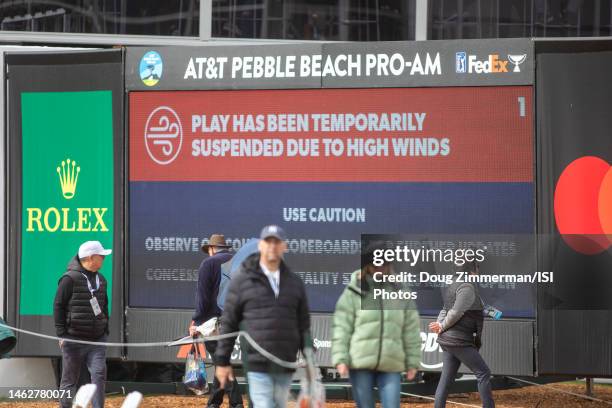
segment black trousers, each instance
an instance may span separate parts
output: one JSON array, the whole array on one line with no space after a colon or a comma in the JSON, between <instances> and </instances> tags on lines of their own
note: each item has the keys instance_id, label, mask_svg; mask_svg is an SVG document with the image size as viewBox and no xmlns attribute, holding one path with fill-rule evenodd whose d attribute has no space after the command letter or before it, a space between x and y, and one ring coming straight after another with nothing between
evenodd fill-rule
<instances>
[{"instance_id":1,"label":"black trousers","mask_svg":"<svg viewBox=\"0 0 612 408\"><path fill-rule=\"evenodd\" d=\"M224 393L228 393L229 403L230 407L243 407L242 395L238 383L236 379L226 384L225 389L221 389L218 379L214 376L207 405L209 407L214 407L221 406L223 402ZM217 346L217 341L209 341L205 343L206 350L210 353L214 365L215 363L215 354Z\"/></svg>"},{"instance_id":2,"label":"black trousers","mask_svg":"<svg viewBox=\"0 0 612 408\"><path fill-rule=\"evenodd\" d=\"M443 366L441 376L436 390L434 408L442 408L446 407L446 401L452 384L454 383L456 375L462 363L476 375L478 388L482 403L483 408L494 408L495 404L493 399L491 383L491 373L487 365L475 347L453 347L443 346Z\"/></svg>"}]
</instances>

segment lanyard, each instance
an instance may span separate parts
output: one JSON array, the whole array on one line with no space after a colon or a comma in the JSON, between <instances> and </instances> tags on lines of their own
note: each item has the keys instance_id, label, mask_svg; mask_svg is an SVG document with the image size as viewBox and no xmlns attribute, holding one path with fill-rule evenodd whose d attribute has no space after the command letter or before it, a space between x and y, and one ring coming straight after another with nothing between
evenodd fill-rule
<instances>
[{"instance_id":1,"label":"lanyard","mask_svg":"<svg viewBox=\"0 0 612 408\"><path fill-rule=\"evenodd\" d=\"M98 290L100 286L99 276L100 275L96 274L96 287L97 288L93 289L91 284L89 280L85 274L83 272L82 274L85 278L87 282L88 288L93 298L93 293Z\"/></svg>"}]
</instances>

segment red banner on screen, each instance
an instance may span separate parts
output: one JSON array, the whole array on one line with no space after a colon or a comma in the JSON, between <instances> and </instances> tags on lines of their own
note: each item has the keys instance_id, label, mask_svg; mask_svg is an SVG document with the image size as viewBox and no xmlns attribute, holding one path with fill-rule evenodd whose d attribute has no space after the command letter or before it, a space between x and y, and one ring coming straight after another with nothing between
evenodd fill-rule
<instances>
[{"instance_id":1,"label":"red banner on screen","mask_svg":"<svg viewBox=\"0 0 612 408\"><path fill-rule=\"evenodd\" d=\"M357 89L197 91L155 92L130 92L130 181L348 181L419 182L531 182L533 178L532 88L528 86L501 87Z\"/></svg>"}]
</instances>

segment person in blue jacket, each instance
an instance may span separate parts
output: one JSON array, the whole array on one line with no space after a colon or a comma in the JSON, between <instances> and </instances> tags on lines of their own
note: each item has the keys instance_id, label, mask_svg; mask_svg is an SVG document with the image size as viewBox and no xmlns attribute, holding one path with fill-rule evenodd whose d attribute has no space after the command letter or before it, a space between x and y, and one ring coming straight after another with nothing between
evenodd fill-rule
<instances>
[{"instance_id":1,"label":"person in blue jacket","mask_svg":"<svg viewBox=\"0 0 612 408\"><path fill-rule=\"evenodd\" d=\"M233 257L229 251L230 247L227 243L223 234L213 234L202 248L209 256L201 263L198 274L198 280L196 294L196 307L189 330L191 336L196 335L196 327L213 318L221 316L222 312L217 303L221 274L221 265L229 261ZM215 376L207 406L211 408L216 408L222 405L225 391L227 391L231 408L242 408L243 404L241 392L235 378L222 389L218 380ZM205 346L216 366L215 356L217 341L205 341Z\"/></svg>"}]
</instances>

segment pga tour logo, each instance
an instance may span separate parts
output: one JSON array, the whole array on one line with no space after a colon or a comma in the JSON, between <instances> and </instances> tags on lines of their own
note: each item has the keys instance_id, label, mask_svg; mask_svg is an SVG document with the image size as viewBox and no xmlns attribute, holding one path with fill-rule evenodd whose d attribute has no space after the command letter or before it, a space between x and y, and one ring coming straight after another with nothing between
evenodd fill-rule
<instances>
[{"instance_id":1,"label":"pga tour logo","mask_svg":"<svg viewBox=\"0 0 612 408\"><path fill-rule=\"evenodd\" d=\"M502 59L499 54L489 54L485 60L479 60L476 55L468 55L463 51L461 52L456 52L455 65L455 69L456 73L487 73L506 73L510 72L517 73L521 72L520 65L527 59L527 54L508 54L506 59ZM510 63L513 67L509 67Z\"/></svg>"},{"instance_id":2,"label":"pga tour logo","mask_svg":"<svg viewBox=\"0 0 612 408\"><path fill-rule=\"evenodd\" d=\"M456 66L456 73L465 73L466 71L466 52L457 52L456 54L456 58L455 62Z\"/></svg>"},{"instance_id":3,"label":"pga tour logo","mask_svg":"<svg viewBox=\"0 0 612 408\"><path fill-rule=\"evenodd\" d=\"M183 135L182 126L178 115L172 108L165 106L160 106L153 110L149 116L146 122L144 134L146 150L152 160L161 165L166 165L174 161L179 154L182 144Z\"/></svg>"}]
</instances>

